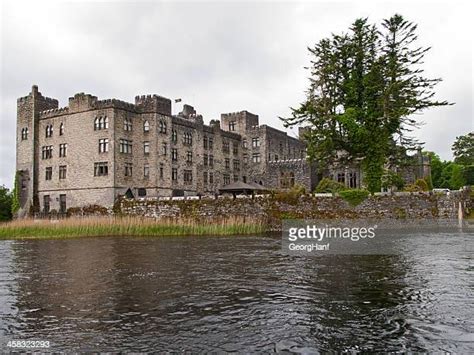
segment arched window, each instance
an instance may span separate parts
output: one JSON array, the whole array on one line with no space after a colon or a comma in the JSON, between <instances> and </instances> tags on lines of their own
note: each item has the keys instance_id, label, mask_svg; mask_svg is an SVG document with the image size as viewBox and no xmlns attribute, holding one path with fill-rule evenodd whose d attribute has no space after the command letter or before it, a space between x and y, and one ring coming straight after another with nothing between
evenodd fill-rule
<instances>
[{"instance_id":1,"label":"arched window","mask_svg":"<svg viewBox=\"0 0 474 355\"><path fill-rule=\"evenodd\" d=\"M100 129L99 126L99 118L96 117L94 121L94 130L98 130Z\"/></svg>"},{"instance_id":2,"label":"arched window","mask_svg":"<svg viewBox=\"0 0 474 355\"><path fill-rule=\"evenodd\" d=\"M28 138L28 128L23 128L21 132L21 136L22 140L27 140Z\"/></svg>"},{"instance_id":3,"label":"arched window","mask_svg":"<svg viewBox=\"0 0 474 355\"><path fill-rule=\"evenodd\" d=\"M145 120L144 125L143 123L143 128L144 132L149 132L150 128L150 125L148 120Z\"/></svg>"},{"instance_id":4,"label":"arched window","mask_svg":"<svg viewBox=\"0 0 474 355\"><path fill-rule=\"evenodd\" d=\"M109 125L109 120L107 116L105 116L104 119L104 129L108 129Z\"/></svg>"},{"instance_id":5,"label":"arched window","mask_svg":"<svg viewBox=\"0 0 474 355\"><path fill-rule=\"evenodd\" d=\"M46 128L46 137L51 137L53 134L53 126L51 125L47 125Z\"/></svg>"},{"instance_id":6,"label":"arched window","mask_svg":"<svg viewBox=\"0 0 474 355\"><path fill-rule=\"evenodd\" d=\"M162 121L161 120L159 125L160 129L160 133L162 133L166 134L167 130L167 127L166 122Z\"/></svg>"},{"instance_id":7,"label":"arched window","mask_svg":"<svg viewBox=\"0 0 474 355\"><path fill-rule=\"evenodd\" d=\"M104 127L104 121L102 115L99 119L99 130L103 129Z\"/></svg>"},{"instance_id":8,"label":"arched window","mask_svg":"<svg viewBox=\"0 0 474 355\"><path fill-rule=\"evenodd\" d=\"M64 125L62 122L60 125L59 131L59 135L63 135L64 133Z\"/></svg>"}]
</instances>

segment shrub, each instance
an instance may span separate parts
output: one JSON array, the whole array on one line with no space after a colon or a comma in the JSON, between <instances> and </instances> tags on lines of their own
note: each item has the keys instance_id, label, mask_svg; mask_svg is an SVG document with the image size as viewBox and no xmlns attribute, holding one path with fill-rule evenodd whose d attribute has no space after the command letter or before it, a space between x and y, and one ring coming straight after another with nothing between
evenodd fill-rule
<instances>
[{"instance_id":1,"label":"shrub","mask_svg":"<svg viewBox=\"0 0 474 355\"><path fill-rule=\"evenodd\" d=\"M393 171L387 170L382 177L382 182L381 186L386 189L389 189L396 186L397 190L402 190L405 184L405 182L402 177L394 172Z\"/></svg>"},{"instance_id":2,"label":"shrub","mask_svg":"<svg viewBox=\"0 0 474 355\"><path fill-rule=\"evenodd\" d=\"M289 190L279 190L274 193L273 196L276 201L282 202L294 205L298 203L299 198L305 194L306 192L304 186L299 185L295 185Z\"/></svg>"},{"instance_id":3,"label":"shrub","mask_svg":"<svg viewBox=\"0 0 474 355\"><path fill-rule=\"evenodd\" d=\"M409 192L419 192L423 191L420 186L413 184L409 184L405 186L404 191Z\"/></svg>"},{"instance_id":4,"label":"shrub","mask_svg":"<svg viewBox=\"0 0 474 355\"><path fill-rule=\"evenodd\" d=\"M345 185L329 178L323 178L318 184L315 190L316 193L333 193L341 191L347 189Z\"/></svg>"},{"instance_id":5,"label":"shrub","mask_svg":"<svg viewBox=\"0 0 474 355\"><path fill-rule=\"evenodd\" d=\"M429 188L427 182L423 179L417 179L414 184L420 188L420 191L429 191Z\"/></svg>"},{"instance_id":6,"label":"shrub","mask_svg":"<svg viewBox=\"0 0 474 355\"><path fill-rule=\"evenodd\" d=\"M349 190L344 190L339 192L338 194L352 206L356 206L363 202L369 195L371 193L367 190L361 189L347 189Z\"/></svg>"}]
</instances>

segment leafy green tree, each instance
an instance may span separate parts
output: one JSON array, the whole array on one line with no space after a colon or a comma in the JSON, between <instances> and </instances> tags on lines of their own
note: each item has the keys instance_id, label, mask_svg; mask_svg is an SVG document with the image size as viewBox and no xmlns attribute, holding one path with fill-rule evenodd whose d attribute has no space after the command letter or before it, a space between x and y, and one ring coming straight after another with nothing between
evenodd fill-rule
<instances>
[{"instance_id":1,"label":"leafy green tree","mask_svg":"<svg viewBox=\"0 0 474 355\"><path fill-rule=\"evenodd\" d=\"M306 99L299 107L292 109L292 118L282 118L286 127L301 124L307 125L310 129L305 137L308 144L307 150L310 160L316 160L322 169L337 161L361 159L367 188L372 192L380 190L383 167L387 160L396 156L400 146L409 149L416 147L418 142L407 134L418 124L413 115L433 106L448 105L446 101L441 102L433 100L435 86L441 79L425 79L421 65L425 54L429 49L415 46L416 36L416 25L407 21L400 15L395 15L383 21L381 31L366 19L357 19L350 28L348 33L333 36L322 40L309 50L312 56L310 82L310 86L306 94Z\"/></svg>"},{"instance_id":2,"label":"leafy green tree","mask_svg":"<svg viewBox=\"0 0 474 355\"><path fill-rule=\"evenodd\" d=\"M452 147L454 158L455 163L467 166L468 165L474 165L474 132L471 132L463 136L458 136L455 141Z\"/></svg>"},{"instance_id":3,"label":"leafy green tree","mask_svg":"<svg viewBox=\"0 0 474 355\"><path fill-rule=\"evenodd\" d=\"M459 164L452 162L447 162L442 171L440 183L441 187L456 190L466 185L466 181L463 166Z\"/></svg>"},{"instance_id":4,"label":"leafy green tree","mask_svg":"<svg viewBox=\"0 0 474 355\"><path fill-rule=\"evenodd\" d=\"M401 191L403 188L405 184L405 182L401 176L390 170L386 170L382 177L382 187L386 189L390 189L394 187Z\"/></svg>"},{"instance_id":5,"label":"leafy green tree","mask_svg":"<svg viewBox=\"0 0 474 355\"><path fill-rule=\"evenodd\" d=\"M446 187L448 186L443 186L442 175L443 170L446 166L449 163L441 161L440 157L435 153L433 152L427 151L422 153L425 155L430 157L431 165L431 176L432 186L435 188L441 188Z\"/></svg>"},{"instance_id":6,"label":"leafy green tree","mask_svg":"<svg viewBox=\"0 0 474 355\"><path fill-rule=\"evenodd\" d=\"M6 221L11 219L12 217L11 209L12 201L12 196L9 191L9 189L4 186L0 186L0 221Z\"/></svg>"}]
</instances>

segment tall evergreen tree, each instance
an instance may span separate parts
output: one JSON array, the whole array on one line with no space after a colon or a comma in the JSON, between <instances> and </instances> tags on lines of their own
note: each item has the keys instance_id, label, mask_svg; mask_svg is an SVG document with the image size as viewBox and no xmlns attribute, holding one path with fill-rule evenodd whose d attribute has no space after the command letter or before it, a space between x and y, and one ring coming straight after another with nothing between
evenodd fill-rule
<instances>
[{"instance_id":1,"label":"tall evergreen tree","mask_svg":"<svg viewBox=\"0 0 474 355\"><path fill-rule=\"evenodd\" d=\"M420 124L412 116L430 107L448 105L446 101L437 101L433 99L435 86L442 79L428 79L423 77L422 60L429 48L414 47L416 40L416 25L403 19L401 15L395 15L383 21L381 32L366 19L357 19L350 28L348 33L333 36L322 40L309 50L313 58L311 65L310 85L306 99L298 108L292 110L292 117L282 119L286 126L306 124L311 128L305 137L308 143L308 153L311 160L316 160L323 168L336 161L361 159L365 178L365 183L371 192L379 190L384 164L391 158L395 163L405 150L414 148L419 143L407 134Z\"/></svg>"}]
</instances>

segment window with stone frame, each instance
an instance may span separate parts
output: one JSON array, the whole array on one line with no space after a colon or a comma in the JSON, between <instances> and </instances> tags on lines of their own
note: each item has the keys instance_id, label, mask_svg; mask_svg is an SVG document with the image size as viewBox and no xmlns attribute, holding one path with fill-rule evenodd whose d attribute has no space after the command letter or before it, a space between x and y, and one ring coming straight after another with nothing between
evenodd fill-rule
<instances>
[{"instance_id":1,"label":"window with stone frame","mask_svg":"<svg viewBox=\"0 0 474 355\"><path fill-rule=\"evenodd\" d=\"M177 181L178 179L178 172L177 168L172 168L172 181Z\"/></svg>"},{"instance_id":2,"label":"window with stone frame","mask_svg":"<svg viewBox=\"0 0 474 355\"><path fill-rule=\"evenodd\" d=\"M280 187L283 188L290 188L294 186L295 180L294 173L291 171L282 171L280 174Z\"/></svg>"},{"instance_id":3,"label":"window with stone frame","mask_svg":"<svg viewBox=\"0 0 474 355\"><path fill-rule=\"evenodd\" d=\"M145 141L144 143L143 141L143 145L144 153L145 155L149 155L150 153L150 143L149 141Z\"/></svg>"},{"instance_id":4,"label":"window with stone frame","mask_svg":"<svg viewBox=\"0 0 474 355\"><path fill-rule=\"evenodd\" d=\"M164 120L160 120L159 123L159 133L166 134L167 132L167 124Z\"/></svg>"},{"instance_id":5,"label":"window with stone frame","mask_svg":"<svg viewBox=\"0 0 474 355\"><path fill-rule=\"evenodd\" d=\"M149 164L144 164L143 175L144 178L147 179L150 177L150 171Z\"/></svg>"},{"instance_id":6,"label":"window with stone frame","mask_svg":"<svg viewBox=\"0 0 474 355\"><path fill-rule=\"evenodd\" d=\"M252 139L252 147L255 148L260 147L260 141L259 137L255 137L253 138Z\"/></svg>"},{"instance_id":7,"label":"window with stone frame","mask_svg":"<svg viewBox=\"0 0 474 355\"><path fill-rule=\"evenodd\" d=\"M223 149L222 147L223 153L229 154L227 153L230 153L230 144L228 140L223 140Z\"/></svg>"},{"instance_id":8,"label":"window with stone frame","mask_svg":"<svg viewBox=\"0 0 474 355\"><path fill-rule=\"evenodd\" d=\"M209 172L209 184L213 184L214 183L214 179L213 179L214 177L213 172Z\"/></svg>"},{"instance_id":9,"label":"window with stone frame","mask_svg":"<svg viewBox=\"0 0 474 355\"><path fill-rule=\"evenodd\" d=\"M233 142L232 147L233 145L233 155L238 155L238 150L239 144L237 142Z\"/></svg>"},{"instance_id":10,"label":"window with stone frame","mask_svg":"<svg viewBox=\"0 0 474 355\"><path fill-rule=\"evenodd\" d=\"M172 148L171 153L172 161L174 162L178 161L178 150L176 148Z\"/></svg>"},{"instance_id":11,"label":"window with stone frame","mask_svg":"<svg viewBox=\"0 0 474 355\"><path fill-rule=\"evenodd\" d=\"M240 171L240 161L235 159L233 161L233 170L238 171Z\"/></svg>"},{"instance_id":12,"label":"window with stone frame","mask_svg":"<svg viewBox=\"0 0 474 355\"><path fill-rule=\"evenodd\" d=\"M109 151L109 139L105 138L101 139L99 139L99 153L105 153Z\"/></svg>"},{"instance_id":13,"label":"window with stone frame","mask_svg":"<svg viewBox=\"0 0 474 355\"><path fill-rule=\"evenodd\" d=\"M161 152L163 156L166 156L167 154L167 147L168 147L166 142L163 142L162 145L162 150Z\"/></svg>"},{"instance_id":14,"label":"window with stone frame","mask_svg":"<svg viewBox=\"0 0 474 355\"><path fill-rule=\"evenodd\" d=\"M124 121L124 131L132 131L132 123L131 119L127 118L125 118Z\"/></svg>"},{"instance_id":15,"label":"window with stone frame","mask_svg":"<svg viewBox=\"0 0 474 355\"><path fill-rule=\"evenodd\" d=\"M229 131L235 131L236 123L235 121L231 121L228 123L229 129Z\"/></svg>"},{"instance_id":16,"label":"window with stone frame","mask_svg":"<svg viewBox=\"0 0 474 355\"><path fill-rule=\"evenodd\" d=\"M213 155L209 155L209 167L212 168L214 167L214 159Z\"/></svg>"},{"instance_id":17,"label":"window with stone frame","mask_svg":"<svg viewBox=\"0 0 474 355\"><path fill-rule=\"evenodd\" d=\"M48 137L52 137L53 135L53 126L54 125L50 124L46 126L45 133L45 135L48 139Z\"/></svg>"},{"instance_id":18,"label":"window with stone frame","mask_svg":"<svg viewBox=\"0 0 474 355\"><path fill-rule=\"evenodd\" d=\"M43 146L42 149L42 159L51 159L53 155L53 146Z\"/></svg>"},{"instance_id":19,"label":"window with stone frame","mask_svg":"<svg viewBox=\"0 0 474 355\"><path fill-rule=\"evenodd\" d=\"M184 183L187 184L191 184L193 179L192 174L192 170L184 170L183 173L184 179Z\"/></svg>"},{"instance_id":20,"label":"window with stone frame","mask_svg":"<svg viewBox=\"0 0 474 355\"><path fill-rule=\"evenodd\" d=\"M228 174L223 174L223 182L224 186L227 185L231 184L230 183L230 175Z\"/></svg>"},{"instance_id":21,"label":"window with stone frame","mask_svg":"<svg viewBox=\"0 0 474 355\"><path fill-rule=\"evenodd\" d=\"M150 124L148 120L145 120L143 124L143 131L146 133L150 131Z\"/></svg>"},{"instance_id":22,"label":"window with stone frame","mask_svg":"<svg viewBox=\"0 0 474 355\"><path fill-rule=\"evenodd\" d=\"M192 133L190 132L184 132L183 135L183 143L184 145L188 145L191 146L192 144Z\"/></svg>"},{"instance_id":23,"label":"window with stone frame","mask_svg":"<svg viewBox=\"0 0 474 355\"><path fill-rule=\"evenodd\" d=\"M337 176L337 182L344 184L345 184L345 173L338 173Z\"/></svg>"},{"instance_id":24,"label":"window with stone frame","mask_svg":"<svg viewBox=\"0 0 474 355\"><path fill-rule=\"evenodd\" d=\"M59 130L59 134L61 137L64 133L64 123L62 122L61 121Z\"/></svg>"},{"instance_id":25,"label":"window with stone frame","mask_svg":"<svg viewBox=\"0 0 474 355\"><path fill-rule=\"evenodd\" d=\"M108 162L98 162L94 163L94 176L98 177L103 176L107 176L108 174Z\"/></svg>"},{"instance_id":26,"label":"window with stone frame","mask_svg":"<svg viewBox=\"0 0 474 355\"><path fill-rule=\"evenodd\" d=\"M178 139L178 135L177 130L173 128L172 131L172 142L175 143L176 143Z\"/></svg>"},{"instance_id":27,"label":"window with stone frame","mask_svg":"<svg viewBox=\"0 0 474 355\"><path fill-rule=\"evenodd\" d=\"M203 164L204 166L208 166L208 154L204 154L203 157Z\"/></svg>"},{"instance_id":28,"label":"window with stone frame","mask_svg":"<svg viewBox=\"0 0 474 355\"><path fill-rule=\"evenodd\" d=\"M62 165L60 166L59 167L59 179L66 179L67 170L67 166L66 165Z\"/></svg>"},{"instance_id":29,"label":"window with stone frame","mask_svg":"<svg viewBox=\"0 0 474 355\"><path fill-rule=\"evenodd\" d=\"M46 167L45 172L45 180L52 180L52 167Z\"/></svg>"},{"instance_id":30,"label":"window with stone frame","mask_svg":"<svg viewBox=\"0 0 474 355\"><path fill-rule=\"evenodd\" d=\"M214 138L210 137L208 139L208 146L209 150L212 150L213 148L213 139Z\"/></svg>"},{"instance_id":31,"label":"window with stone frame","mask_svg":"<svg viewBox=\"0 0 474 355\"><path fill-rule=\"evenodd\" d=\"M229 158L225 158L225 169L230 169L230 160Z\"/></svg>"},{"instance_id":32,"label":"window with stone frame","mask_svg":"<svg viewBox=\"0 0 474 355\"><path fill-rule=\"evenodd\" d=\"M120 153L128 154L132 154L132 140L120 139L119 144L119 149Z\"/></svg>"},{"instance_id":33,"label":"window with stone frame","mask_svg":"<svg viewBox=\"0 0 474 355\"><path fill-rule=\"evenodd\" d=\"M165 164L161 163L159 165L159 175L160 179L163 179L164 175L164 165Z\"/></svg>"},{"instance_id":34,"label":"window with stone frame","mask_svg":"<svg viewBox=\"0 0 474 355\"><path fill-rule=\"evenodd\" d=\"M23 128L21 131L21 140L27 140L28 138L28 128Z\"/></svg>"},{"instance_id":35,"label":"window with stone frame","mask_svg":"<svg viewBox=\"0 0 474 355\"><path fill-rule=\"evenodd\" d=\"M252 162L255 163L259 163L261 162L261 158L260 153L253 153L252 156Z\"/></svg>"},{"instance_id":36,"label":"window with stone frame","mask_svg":"<svg viewBox=\"0 0 474 355\"><path fill-rule=\"evenodd\" d=\"M246 149L248 148L248 144L247 139L243 139L242 142L242 147Z\"/></svg>"},{"instance_id":37,"label":"window with stone frame","mask_svg":"<svg viewBox=\"0 0 474 355\"><path fill-rule=\"evenodd\" d=\"M209 172L205 171L203 173L203 183L206 184L208 183L208 173Z\"/></svg>"},{"instance_id":38,"label":"window with stone frame","mask_svg":"<svg viewBox=\"0 0 474 355\"><path fill-rule=\"evenodd\" d=\"M132 177L133 173L133 164L129 162L126 162L124 166L124 176L127 177Z\"/></svg>"},{"instance_id":39,"label":"window with stone frame","mask_svg":"<svg viewBox=\"0 0 474 355\"><path fill-rule=\"evenodd\" d=\"M208 149L208 138L209 137L205 136L203 138L203 147L204 149Z\"/></svg>"},{"instance_id":40,"label":"window with stone frame","mask_svg":"<svg viewBox=\"0 0 474 355\"><path fill-rule=\"evenodd\" d=\"M188 164L192 163L193 157L193 152L191 151L187 151L186 157L186 161Z\"/></svg>"}]
</instances>

